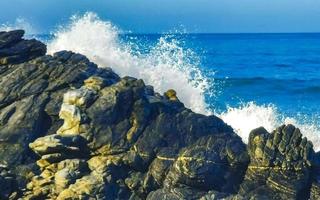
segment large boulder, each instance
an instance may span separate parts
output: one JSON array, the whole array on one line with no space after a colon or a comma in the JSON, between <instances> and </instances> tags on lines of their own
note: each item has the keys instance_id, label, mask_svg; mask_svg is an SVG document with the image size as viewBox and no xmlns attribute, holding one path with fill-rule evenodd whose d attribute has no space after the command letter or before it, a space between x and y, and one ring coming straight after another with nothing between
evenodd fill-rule
<instances>
[{"instance_id":1,"label":"large boulder","mask_svg":"<svg viewBox=\"0 0 320 200\"><path fill-rule=\"evenodd\" d=\"M3 55L8 56L22 53L25 56L23 60L6 63L0 66L0 159L0 164L7 166L15 173L20 188L25 187L26 180L33 176L37 169L35 162L37 158L35 154L29 149L29 143L42 136L48 135L53 133L59 129L63 122L59 117L60 108L62 103L63 95L66 91L73 87L79 87L85 79L94 74L104 77L106 81L104 84L111 84L118 81L119 77L109 69L102 70L92 63L84 56L70 52L64 51L57 53L52 56L45 55L45 45L38 41L21 39L25 31L14 31L12 32L0 32L1 41L0 46L1 57ZM27 51L19 51L20 47L16 45L23 43L33 47ZM36 49L43 49L40 51L32 51ZM11 51L16 48L17 51Z\"/></svg>"},{"instance_id":2,"label":"large boulder","mask_svg":"<svg viewBox=\"0 0 320 200\"><path fill-rule=\"evenodd\" d=\"M182 190L188 187L195 198L211 190L216 190L232 193L236 192L248 162L248 158L245 146L233 130L220 119L214 116L206 116L194 113L185 107L174 90L169 90L163 96L155 92L151 86L146 86L143 81L128 77L120 78L108 68L100 69L85 57L81 55L65 51L49 56L34 50L45 46L39 42L21 39L23 30L0 34L4 42L0 46L6 57L19 55L17 60L5 59L9 62L2 62L0 73L0 83L4 86L0 88L0 151L1 163L9 166L15 174L26 199L41 198L52 198L65 199L83 196L89 198L98 197L110 199L146 198L151 191L162 190ZM32 48L21 48L20 43L28 43ZM234 176L234 182L227 177Z\"/></svg>"},{"instance_id":3,"label":"large boulder","mask_svg":"<svg viewBox=\"0 0 320 200\"><path fill-rule=\"evenodd\" d=\"M41 169L42 173L34 177L28 187L29 191L25 193L26 198L43 198L72 199L82 196L86 198L103 197L109 197L106 199L139 198L157 199L161 197L161 191L168 191L173 193L177 190L181 191L179 198L192 199L202 196L210 190L216 190L229 193L235 193L243 177L248 161L248 157L245 146L233 130L220 119L214 116L209 117L193 113L191 110L185 108L178 98L170 98L156 93L141 80L125 77L110 86L106 84L107 80L102 77L92 76L85 80L81 87L67 91L64 95L60 111L60 117L65 121L55 134L39 138L30 144L30 148L42 157L36 162ZM57 166L62 162L67 162L71 159L83 159L87 161L88 170L84 171L78 176L71 176L70 169L58 170ZM81 137L83 142L71 142ZM47 177L47 171L52 173ZM80 149L79 144L85 145ZM189 188L188 193L184 188ZM55 177L54 181L51 177Z\"/></svg>"},{"instance_id":4,"label":"large boulder","mask_svg":"<svg viewBox=\"0 0 320 200\"><path fill-rule=\"evenodd\" d=\"M250 163L246 172L245 179L241 185L239 193L243 198L258 199L308 199L311 184L314 179L314 175L316 167L316 155L313 149L312 143L302 136L299 129L291 125L283 125L271 133L269 133L263 128L256 129L251 132L249 138L248 150L250 157ZM314 189L316 190L316 185L314 185Z\"/></svg>"},{"instance_id":5,"label":"large boulder","mask_svg":"<svg viewBox=\"0 0 320 200\"><path fill-rule=\"evenodd\" d=\"M17 31L5 32L0 32L0 66L2 65L15 64L22 63L35 58L41 56L45 55L46 51L46 46L40 42L34 39L28 40L22 39L24 32L23 30L15 30Z\"/></svg>"},{"instance_id":6,"label":"large boulder","mask_svg":"<svg viewBox=\"0 0 320 200\"><path fill-rule=\"evenodd\" d=\"M119 78L110 70L99 70L94 64L89 62L84 56L68 52L61 52L51 56L44 56L18 65L2 66L7 68L0 75L0 83L2 86L0 89L0 122L1 126L0 133L0 152L1 162L5 162L5 164L14 164L26 161L30 157L24 152L28 151L28 143L40 136L49 134L55 131L59 128L62 122L59 118L60 105L62 104L63 93L71 87L76 87L92 74L99 74L108 78L110 84Z\"/></svg>"},{"instance_id":7,"label":"large boulder","mask_svg":"<svg viewBox=\"0 0 320 200\"><path fill-rule=\"evenodd\" d=\"M44 55L46 46L36 40L22 40L23 31L0 32L0 131L0 199L135 199L193 199L211 200L219 199L319 199L319 172L320 160L319 153L315 153L310 142L302 136L299 130L291 125L282 126L270 134L262 128L251 131L248 146L244 144L239 136L234 133L233 129L216 116L206 116L192 112L179 101L179 95L172 88L162 95L153 90L152 86L145 85L143 81L130 77L121 78L109 68L99 68L82 55L66 51L58 52L52 56Z\"/></svg>"}]
</instances>

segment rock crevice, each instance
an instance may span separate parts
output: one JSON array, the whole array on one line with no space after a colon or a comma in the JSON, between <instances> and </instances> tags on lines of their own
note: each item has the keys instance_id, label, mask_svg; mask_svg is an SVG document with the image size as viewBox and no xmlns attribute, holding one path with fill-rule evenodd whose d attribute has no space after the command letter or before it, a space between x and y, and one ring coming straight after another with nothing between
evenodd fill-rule
<instances>
[{"instance_id":1,"label":"rock crevice","mask_svg":"<svg viewBox=\"0 0 320 200\"><path fill-rule=\"evenodd\" d=\"M320 195L319 171L320 163L320 155L313 150L312 143L302 136L299 129L291 125L282 126L270 133L261 128L251 131L247 146L233 130L233 129L216 116L206 116L194 113L180 102L177 94L172 88L162 95L154 91L152 86L145 85L143 81L130 77L121 78L109 68L99 68L82 55L66 51L59 52L51 56L45 55L45 45L38 41L22 39L24 31L0 32L0 109L0 199L56 199L60 200L73 199L146 199L150 200L167 199L200 199L204 200L223 199L319 199Z\"/></svg>"}]
</instances>

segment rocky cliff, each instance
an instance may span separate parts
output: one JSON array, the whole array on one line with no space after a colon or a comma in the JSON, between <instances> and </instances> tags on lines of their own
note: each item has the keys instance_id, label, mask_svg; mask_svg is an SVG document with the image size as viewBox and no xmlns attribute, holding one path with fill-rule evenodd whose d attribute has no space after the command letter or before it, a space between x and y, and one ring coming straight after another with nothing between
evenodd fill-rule
<instances>
[{"instance_id":1,"label":"rocky cliff","mask_svg":"<svg viewBox=\"0 0 320 200\"><path fill-rule=\"evenodd\" d=\"M58 52L52 56L46 55L46 46L35 40L22 39L24 31L0 32L0 199L147 199L151 200L166 199L200 199L204 200L223 199L320 199L319 153L315 153L311 142L304 138L298 129L290 125L280 127L271 133L262 128L251 131L247 146L234 132L233 129L216 116L206 116L195 113L185 107L174 90L159 94L141 80L130 77L120 77L108 68L99 68L82 55L66 51Z\"/></svg>"}]
</instances>

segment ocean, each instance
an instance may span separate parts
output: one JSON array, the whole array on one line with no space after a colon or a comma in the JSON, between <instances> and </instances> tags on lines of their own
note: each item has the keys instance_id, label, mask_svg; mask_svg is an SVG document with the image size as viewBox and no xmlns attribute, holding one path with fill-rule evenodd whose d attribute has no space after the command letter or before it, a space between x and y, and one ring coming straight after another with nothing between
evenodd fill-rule
<instances>
[{"instance_id":1,"label":"ocean","mask_svg":"<svg viewBox=\"0 0 320 200\"><path fill-rule=\"evenodd\" d=\"M48 55L60 50L69 50L84 54L100 67L110 67L121 76L132 76L143 79L146 84L153 85L157 92L162 93L171 88L176 89L178 97L186 106L196 112L208 115L215 114L233 127L246 143L250 131L255 128L263 126L270 132L279 125L291 123L299 127L304 135L313 141L316 150L320 150L320 34L314 33L250 34L189 34L174 31L170 33L160 34L142 34L126 33L108 21L101 20L94 13L88 13L83 16L75 18L67 25L63 25L51 35L38 35L34 36L48 44Z\"/></svg>"}]
</instances>

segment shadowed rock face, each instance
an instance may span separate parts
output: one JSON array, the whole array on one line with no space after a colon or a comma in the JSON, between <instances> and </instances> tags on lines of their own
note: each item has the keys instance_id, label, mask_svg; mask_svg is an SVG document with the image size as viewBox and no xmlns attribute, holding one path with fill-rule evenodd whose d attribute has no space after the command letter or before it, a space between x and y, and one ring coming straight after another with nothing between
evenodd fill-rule
<instances>
[{"instance_id":1,"label":"shadowed rock face","mask_svg":"<svg viewBox=\"0 0 320 200\"><path fill-rule=\"evenodd\" d=\"M187 198L188 190L184 187L191 187L194 198L198 198L211 189L228 192L235 192L243 175L248 159L245 147L238 136L234 134L231 128L214 116L208 117L194 113L187 109L178 101L174 101L156 94L141 81L133 78L126 77L109 86L105 84L106 80L97 76L86 79L80 88L70 90L65 93L60 112L60 118L64 119L64 124L57 130L55 134L39 138L29 145L31 149L42 157L37 163L42 172L39 176L34 176L28 186L29 191L24 194L29 198L41 198L48 197L54 199L71 199L80 196L91 198L98 196L102 198L113 199L145 198L154 199L149 193L158 190L174 191L176 188L182 192L180 198ZM71 162L84 163L83 171L74 166L62 168L56 167L62 162L69 164Z\"/></svg>"},{"instance_id":2,"label":"shadowed rock face","mask_svg":"<svg viewBox=\"0 0 320 200\"><path fill-rule=\"evenodd\" d=\"M319 184L316 179L319 165L319 155L314 152L311 143L301 137L300 131L291 125L281 127L271 134L261 128L251 132L248 148L227 124L215 116L206 116L194 113L185 107L174 90L170 90L162 96L139 80L129 77L119 78L110 68L100 69L82 55L64 51L51 56L36 54L31 50L24 54L24 60L5 63L0 67L0 115L0 199L89 199L222 199L293 199L306 198L317 199L319 195ZM23 35L21 31L0 33L0 52L19 43ZM39 49L45 45L31 40L23 40L29 46L36 45L31 49Z\"/></svg>"},{"instance_id":3,"label":"shadowed rock face","mask_svg":"<svg viewBox=\"0 0 320 200\"><path fill-rule=\"evenodd\" d=\"M16 30L18 31L4 32L0 32L0 66L3 65L23 63L24 62L37 57L45 55L46 51L46 46L40 42L36 40L32 39L33 40L26 40L22 39L24 32L23 30Z\"/></svg>"},{"instance_id":4,"label":"shadowed rock face","mask_svg":"<svg viewBox=\"0 0 320 200\"><path fill-rule=\"evenodd\" d=\"M317 167L316 156L311 142L301 135L300 130L291 125L281 126L271 133L269 133L263 128L259 128L251 132L249 138L248 150L251 160L246 173L245 179L241 185L239 194L256 199L268 199L272 198L281 199L307 199L309 195L310 185L314 175L313 174L312 167Z\"/></svg>"}]
</instances>

